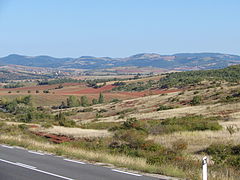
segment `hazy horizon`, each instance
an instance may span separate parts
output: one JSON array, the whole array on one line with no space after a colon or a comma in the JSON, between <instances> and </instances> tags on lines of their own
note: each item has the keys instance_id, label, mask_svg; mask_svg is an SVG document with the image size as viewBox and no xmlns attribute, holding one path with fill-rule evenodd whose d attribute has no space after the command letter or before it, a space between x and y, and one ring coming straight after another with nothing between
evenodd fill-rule
<instances>
[{"instance_id":1,"label":"hazy horizon","mask_svg":"<svg viewBox=\"0 0 240 180\"><path fill-rule=\"evenodd\" d=\"M70 1L62 0L53 0L49 1L45 0L38 1L24 0L19 1L15 0L0 0L0 21L1 25L0 42L1 47L0 52L0 58L12 54L20 54L31 56L46 55L56 57L74 57L85 56L108 57L125 57L140 53L153 53L164 54L212 52L231 54L240 54L238 43L240 39L239 31L240 27L238 20L240 13L238 9L240 1L234 0L228 1L224 0L220 1L214 0L210 2L206 0L200 1L195 1L185 0L181 1L175 0L166 1L160 0L144 0L140 1L134 0L129 1L125 0L119 1L101 0L103 1L91 0L87 1L81 0L74 0Z\"/></svg>"}]
</instances>

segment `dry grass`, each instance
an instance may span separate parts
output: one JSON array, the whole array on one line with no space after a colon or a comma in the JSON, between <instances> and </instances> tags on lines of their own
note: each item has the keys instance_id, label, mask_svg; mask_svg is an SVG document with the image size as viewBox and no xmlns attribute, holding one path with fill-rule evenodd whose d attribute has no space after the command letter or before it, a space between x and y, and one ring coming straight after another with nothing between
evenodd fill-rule
<instances>
[{"instance_id":1,"label":"dry grass","mask_svg":"<svg viewBox=\"0 0 240 180\"><path fill-rule=\"evenodd\" d=\"M230 134L226 129L226 126L231 125L235 125L239 127L240 127L240 122L236 123L232 122L227 122L229 123L222 122L224 123L219 123L224 126L224 129L219 131L205 131L181 132L177 132L170 134L151 136L148 138L154 140L154 142L161 144L166 147L171 147L174 142L179 141L185 141L188 145L187 151L188 153L192 153L197 152L203 150L213 143L223 143L225 144L229 142L235 144L240 144L240 132L238 131L231 135Z\"/></svg>"},{"instance_id":2,"label":"dry grass","mask_svg":"<svg viewBox=\"0 0 240 180\"><path fill-rule=\"evenodd\" d=\"M133 170L141 171L147 173L155 173L169 175L174 175L177 177L185 177L184 173L179 169L168 165L161 167L156 166L147 164L145 159L139 158L135 158L127 156L121 155L114 155L102 152L98 152L69 147L64 145L56 145L44 142L40 142L21 136L14 136L16 137L5 135L0 135L0 143L4 143L12 145L26 147L24 148L35 150L53 153L59 155L63 155L67 157L72 158L90 161L106 163L114 165L119 167L123 167L128 169ZM163 178L167 178L160 175L156 177ZM169 180L171 179L174 180L175 178L168 177Z\"/></svg>"},{"instance_id":3,"label":"dry grass","mask_svg":"<svg viewBox=\"0 0 240 180\"><path fill-rule=\"evenodd\" d=\"M90 129L72 128L57 126L55 126L52 128L45 129L45 128L36 129L36 131L39 131L53 134L69 136L76 138L89 137L107 137L112 135L111 133L106 130L96 130Z\"/></svg>"}]
</instances>

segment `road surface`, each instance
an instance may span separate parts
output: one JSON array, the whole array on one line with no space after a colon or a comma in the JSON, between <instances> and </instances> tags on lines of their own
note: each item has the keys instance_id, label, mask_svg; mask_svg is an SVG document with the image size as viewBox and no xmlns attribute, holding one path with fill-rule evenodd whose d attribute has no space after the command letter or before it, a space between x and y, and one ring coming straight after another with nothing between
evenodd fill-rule
<instances>
[{"instance_id":1,"label":"road surface","mask_svg":"<svg viewBox=\"0 0 240 180\"><path fill-rule=\"evenodd\" d=\"M55 156L48 154L31 151L21 148L8 146L4 145L0 145L0 180L167 180L163 179L145 176L141 174L137 173L132 173L128 171L118 170L120 169L98 166L93 164L67 159L63 157Z\"/></svg>"}]
</instances>

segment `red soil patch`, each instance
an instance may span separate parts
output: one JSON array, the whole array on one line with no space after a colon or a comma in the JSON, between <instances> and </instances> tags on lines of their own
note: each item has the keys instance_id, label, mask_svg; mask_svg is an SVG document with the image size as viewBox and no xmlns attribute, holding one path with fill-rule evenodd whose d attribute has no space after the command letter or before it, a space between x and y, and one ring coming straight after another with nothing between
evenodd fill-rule
<instances>
[{"instance_id":1,"label":"red soil patch","mask_svg":"<svg viewBox=\"0 0 240 180\"><path fill-rule=\"evenodd\" d=\"M61 135L60 137L60 135L56 135L47 133L39 132L32 132L33 134L43 137L50 139L48 140L51 141L55 143L59 143L68 142L74 140L73 138L70 138L66 136Z\"/></svg>"},{"instance_id":2,"label":"red soil patch","mask_svg":"<svg viewBox=\"0 0 240 180\"><path fill-rule=\"evenodd\" d=\"M39 128L39 126L37 125L30 125L27 127L34 128Z\"/></svg>"}]
</instances>

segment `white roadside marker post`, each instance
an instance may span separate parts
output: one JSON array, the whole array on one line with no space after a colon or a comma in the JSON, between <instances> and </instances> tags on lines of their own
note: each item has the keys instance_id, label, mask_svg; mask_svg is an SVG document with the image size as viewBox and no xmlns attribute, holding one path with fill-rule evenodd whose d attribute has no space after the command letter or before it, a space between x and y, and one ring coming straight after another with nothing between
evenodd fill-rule
<instances>
[{"instance_id":1,"label":"white roadside marker post","mask_svg":"<svg viewBox=\"0 0 240 180\"><path fill-rule=\"evenodd\" d=\"M207 180L208 177L207 172L207 157L205 156L202 160L202 180Z\"/></svg>"}]
</instances>

